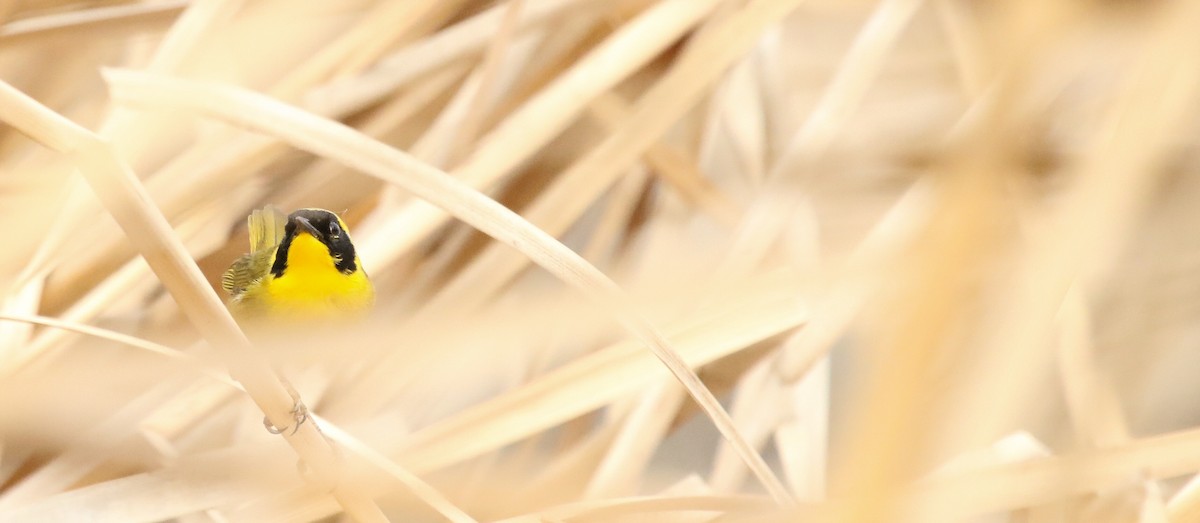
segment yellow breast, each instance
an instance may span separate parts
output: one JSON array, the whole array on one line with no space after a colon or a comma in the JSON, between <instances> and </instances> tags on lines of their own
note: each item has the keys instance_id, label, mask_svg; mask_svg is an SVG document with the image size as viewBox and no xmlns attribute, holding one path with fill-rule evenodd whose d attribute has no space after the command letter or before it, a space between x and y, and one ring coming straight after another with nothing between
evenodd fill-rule
<instances>
[{"instance_id":1,"label":"yellow breast","mask_svg":"<svg viewBox=\"0 0 1200 523\"><path fill-rule=\"evenodd\" d=\"M281 276L267 274L260 284L250 289L240 298L239 308L246 312L268 316L274 319L303 319L329 317L341 317L363 313L373 305L374 299L373 287L357 259L358 270L350 274L343 273L337 269L327 247L309 234L298 234L293 240L288 251L286 268Z\"/></svg>"}]
</instances>

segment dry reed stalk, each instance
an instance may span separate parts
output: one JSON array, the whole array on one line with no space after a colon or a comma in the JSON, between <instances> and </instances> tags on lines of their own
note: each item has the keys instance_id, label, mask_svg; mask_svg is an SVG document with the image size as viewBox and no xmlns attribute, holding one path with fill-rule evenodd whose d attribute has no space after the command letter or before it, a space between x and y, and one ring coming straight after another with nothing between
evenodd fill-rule
<instances>
[{"instance_id":1,"label":"dry reed stalk","mask_svg":"<svg viewBox=\"0 0 1200 523\"><path fill-rule=\"evenodd\" d=\"M467 74L465 66L451 67L429 76L423 83L397 96L371 114L358 128L370 136L381 139L412 120L418 112L426 108ZM335 175L346 172L345 166L322 158L298 173L294 184L280 191L278 196L279 200L290 208L303 206L304 202L313 200L315 195L329 194L333 186L342 180ZM365 259L374 259L370 253L371 243L359 241L360 256ZM368 192L365 186L361 191L349 191L353 199L360 199ZM362 230L360 225L356 230Z\"/></svg>"},{"instance_id":2,"label":"dry reed stalk","mask_svg":"<svg viewBox=\"0 0 1200 523\"><path fill-rule=\"evenodd\" d=\"M621 343L598 351L550 373L527 385L417 433L404 446L409 449L412 468L420 470L437 468L516 440L534 431L560 423L632 392L655 379L653 362L635 343ZM715 310L698 312L677 328L667 328L690 365L698 366L734 352L750 344L799 325L803 320L804 312L790 308L791 297L776 296L765 304L746 301L744 297L731 297ZM486 434L488 439L463 437L469 434Z\"/></svg>"},{"instance_id":3,"label":"dry reed stalk","mask_svg":"<svg viewBox=\"0 0 1200 523\"><path fill-rule=\"evenodd\" d=\"M85 178L143 256L195 325L213 345L225 351L231 374L247 391L276 427L290 427L297 421L292 412L294 405L301 405L299 398L293 397L261 361L256 361L250 345L172 231L168 223L151 203L143 187L129 169L99 137L54 113L6 84L0 82L0 104L8 122L50 148L72 155ZM329 445L322 439L314 424L300 424L284 438L320 477L336 486L338 466ZM377 520L378 507L368 502L343 507L365 521Z\"/></svg>"},{"instance_id":4,"label":"dry reed stalk","mask_svg":"<svg viewBox=\"0 0 1200 523\"><path fill-rule=\"evenodd\" d=\"M648 148L645 154L646 162L661 176L686 198L724 224L729 225L735 223L742 212L732 200L704 176L700 168L684 155L662 143L656 143ZM631 117L631 112L627 103L616 94L611 92L600 96L589 106L593 114L611 131L617 131L625 120Z\"/></svg>"},{"instance_id":5,"label":"dry reed stalk","mask_svg":"<svg viewBox=\"0 0 1200 523\"><path fill-rule=\"evenodd\" d=\"M1200 21L1200 7L1178 4L1157 14L1153 40L1148 42L1141 67L1129 79L1124 91L1105 116L1102 131L1096 134L1087 154L1068 171L1074 184L1040 226L1018 266L1018 272L995 317L981 339L980 361L962 376L973 384L955 401L954 421L968 419L984 404L993 415L983 422L953 424L953 441L970 442L996 432L996 426L1009 422L1032 390L1013 385L1029 371L1046 367L1038 364L1047 354L1042 351L1054 317L1069 289L1078 284L1084 291L1121 243L1153 182L1152 166L1160 160L1171 140L1195 111L1194 96L1198 80L1194 53L1179 52L1188 37L1190 24Z\"/></svg>"},{"instance_id":6,"label":"dry reed stalk","mask_svg":"<svg viewBox=\"0 0 1200 523\"><path fill-rule=\"evenodd\" d=\"M175 19L190 4L185 0L166 0L161 2L118 5L73 11L68 11L10 22L0 27L0 47L26 45L36 45L47 39L87 36L92 36L106 32L130 31L131 27L136 29L146 25L164 24Z\"/></svg>"},{"instance_id":7,"label":"dry reed stalk","mask_svg":"<svg viewBox=\"0 0 1200 523\"><path fill-rule=\"evenodd\" d=\"M486 190L501 180L559 133L586 109L588 102L630 75L674 42L715 7L716 0L680 1L669 0L655 5L621 28L579 60L537 95L528 101L481 139L471 154L451 171L452 176L477 189ZM386 265L409 250L448 220L447 216L426 203L414 202L385 217L386 222L378 227L375 234L389 239L377 264Z\"/></svg>"},{"instance_id":8,"label":"dry reed stalk","mask_svg":"<svg viewBox=\"0 0 1200 523\"><path fill-rule=\"evenodd\" d=\"M166 33L161 43L155 48L154 53L146 67L149 71L162 72L176 71L183 65L189 54L194 52L200 40L216 26L223 22L227 22L241 6L244 0L210 0L191 3ZM106 126L113 126L113 120L106 121Z\"/></svg>"},{"instance_id":9,"label":"dry reed stalk","mask_svg":"<svg viewBox=\"0 0 1200 523\"><path fill-rule=\"evenodd\" d=\"M948 36L950 47L954 54L958 66L956 69L963 89L970 99L977 100L984 96L991 67L986 63L977 32L963 3L956 0L935 0L934 7Z\"/></svg>"},{"instance_id":10,"label":"dry reed stalk","mask_svg":"<svg viewBox=\"0 0 1200 523\"><path fill-rule=\"evenodd\" d=\"M779 502L787 503L790 497L759 455L744 442L717 400L656 329L642 318L616 284L555 239L505 208L438 170L345 127L293 109L279 102L227 89L196 87L183 82L113 71L109 73L109 81L117 91L117 97L127 102L147 103L157 98L159 103L196 108L225 119L256 127L289 140L297 145L356 167L391 183L405 187L416 195L441 206L469 224L515 248L604 307L617 318L657 356L680 381L725 437L732 442L753 472ZM746 23L769 21L782 14L788 5L768 4L772 9L749 13L763 19L750 18ZM189 89L197 92L199 100L184 100Z\"/></svg>"},{"instance_id":11,"label":"dry reed stalk","mask_svg":"<svg viewBox=\"0 0 1200 523\"><path fill-rule=\"evenodd\" d=\"M1138 523L1169 523L1170 519L1162 491L1156 482L1146 482L1144 489L1145 492L1144 499L1138 518Z\"/></svg>"},{"instance_id":12,"label":"dry reed stalk","mask_svg":"<svg viewBox=\"0 0 1200 523\"><path fill-rule=\"evenodd\" d=\"M762 448L774 432L781 421L779 414L782 396L784 391L777 380L773 380L772 371L773 359L768 356L748 370L736 386L733 401L730 410L735 420L756 448ZM730 447L722 444L718 447L713 466L707 482L719 491L737 491L744 481L746 471Z\"/></svg>"},{"instance_id":13,"label":"dry reed stalk","mask_svg":"<svg viewBox=\"0 0 1200 523\"><path fill-rule=\"evenodd\" d=\"M355 111L425 74L456 60L464 58L482 49L489 41L488 35L494 34L502 23L505 10L503 5L481 13L382 59L376 68L356 77L334 82L330 85L315 89L306 96L306 105L321 114L346 113ZM562 15L565 10L574 7L585 6L594 0L552 0L544 2L536 2L520 12L519 21L522 30L536 24L543 23Z\"/></svg>"},{"instance_id":14,"label":"dry reed stalk","mask_svg":"<svg viewBox=\"0 0 1200 523\"><path fill-rule=\"evenodd\" d=\"M875 8L811 112L793 138L784 155L777 162L777 169L791 168L797 163L806 164L825 152L834 138L842 129L851 115L862 103L863 98L884 64L890 50L910 20L923 4L924 0L884 0Z\"/></svg>"},{"instance_id":15,"label":"dry reed stalk","mask_svg":"<svg viewBox=\"0 0 1200 523\"><path fill-rule=\"evenodd\" d=\"M10 487L0 497L0 512L11 510L15 507L65 491L102 463L110 459L129 432L156 405L175 392L173 383L165 383L141 394L115 412L102 423L79 436L80 446L60 452L56 457Z\"/></svg>"},{"instance_id":16,"label":"dry reed stalk","mask_svg":"<svg viewBox=\"0 0 1200 523\"><path fill-rule=\"evenodd\" d=\"M877 223L847 261L844 279L831 283L829 289L815 295L812 299L812 316L803 328L790 336L783 344L776 357L765 360L759 367L757 377L753 370L745 375L746 387L740 391L733 408L735 416L744 412L748 420L756 419L769 424L750 434L764 438L786 419L776 398L806 378L814 367L826 357L836 341L843 336L868 298L881 283L867 274L893 257L896 250L909 242L915 231L927 218L925 214L930 196L928 187L919 185L909 189ZM726 490L741 482L742 471L730 448L723 445L718 448L711 483ZM743 237L761 240L766 238L743 233ZM762 411L776 411L773 418ZM776 384L764 380L774 378L780 381ZM820 430L810 425L807 430Z\"/></svg>"},{"instance_id":17,"label":"dry reed stalk","mask_svg":"<svg viewBox=\"0 0 1200 523\"><path fill-rule=\"evenodd\" d=\"M115 342L163 356L175 359L186 357L177 350L133 336L80 323L65 321L55 318L34 315L22 316L7 314L0 314L0 320L33 324L56 328Z\"/></svg>"},{"instance_id":18,"label":"dry reed stalk","mask_svg":"<svg viewBox=\"0 0 1200 523\"><path fill-rule=\"evenodd\" d=\"M287 483L277 475L265 474L271 467L251 468L245 465L283 465L276 470L288 470L281 455L261 446L248 449L228 450L200 455L174 466L151 472L136 474L99 484L84 487L25 505L0 515L0 521L6 522L67 520L84 518L100 522L156 521L185 515L208 507L237 502L256 496L261 496ZM112 499L123 499L124 503L112 503Z\"/></svg>"},{"instance_id":19,"label":"dry reed stalk","mask_svg":"<svg viewBox=\"0 0 1200 523\"><path fill-rule=\"evenodd\" d=\"M479 81L465 112L466 117L449 148L451 157L460 158L460 151L473 141L491 105L489 101L493 96L493 90L506 53L512 43L517 28L520 13L523 8L524 0L509 0L503 18L491 44L485 53L480 68Z\"/></svg>"},{"instance_id":20,"label":"dry reed stalk","mask_svg":"<svg viewBox=\"0 0 1200 523\"><path fill-rule=\"evenodd\" d=\"M490 115L501 100L525 103L525 99L514 84L522 72L527 72L534 67L532 54L537 47L555 46L550 52L558 52L575 45L588 34L591 25L586 16L583 24L576 23L552 32L541 30L525 35L511 46L502 62L495 64L503 84L485 88L495 92L483 107L470 107L474 104L483 102L479 95L489 74L487 63L481 64L474 77L467 81L437 120L412 148L411 152L417 157L438 166L452 165L460 161L461 155L455 149L457 144L462 144L468 129L483 125L482 115L476 123L464 121L461 125L455 122L460 119L470 118L475 110ZM399 207L402 213L412 209L412 200L398 188L393 186L385 189L380 198L381 203L364 224L360 236L364 235L362 257L371 263L386 266L386 260L395 249L383 229L396 226L397 220L391 217L392 209ZM466 244L473 236L469 228L462 228L442 242L437 258L428 261L429 273L407 289L407 293L414 296L428 294L428 288L440 274L433 271L446 265L446 261L460 257ZM457 106L460 110L457 116L446 114Z\"/></svg>"},{"instance_id":21,"label":"dry reed stalk","mask_svg":"<svg viewBox=\"0 0 1200 523\"><path fill-rule=\"evenodd\" d=\"M755 56L752 52L732 67L722 85L718 96L714 96L715 105L711 108L720 121L722 143L727 143L733 154L736 168L751 184L760 186L765 176L766 166L771 159L768 155L766 115L763 104L763 92L759 76L755 74ZM706 145L712 146L715 141L708 141Z\"/></svg>"},{"instance_id":22,"label":"dry reed stalk","mask_svg":"<svg viewBox=\"0 0 1200 523\"><path fill-rule=\"evenodd\" d=\"M82 323L91 321L103 313L115 312L113 304L119 297L130 293L146 294L157 285L149 276L153 273L142 258L134 258L73 303L70 307L60 314L61 319L71 322ZM15 372L27 366L35 364L45 364L59 354L64 345L73 338L68 330L58 329L44 332L33 339L20 351L3 364L8 372ZM175 232L189 244L195 235L196 226L187 227L186 223ZM202 222L200 226L208 225Z\"/></svg>"},{"instance_id":23,"label":"dry reed stalk","mask_svg":"<svg viewBox=\"0 0 1200 523\"><path fill-rule=\"evenodd\" d=\"M424 502L432 507L444 517L454 523L473 523L475 520L443 497L440 493L403 468L397 465L361 441L334 425L318 417L314 417L321 424L324 432L329 435L332 440L370 461L372 466L382 469L393 478L401 483L405 489L415 494Z\"/></svg>"},{"instance_id":24,"label":"dry reed stalk","mask_svg":"<svg viewBox=\"0 0 1200 523\"><path fill-rule=\"evenodd\" d=\"M1062 383L1065 390L1065 396L1075 433L1090 446L1101 447L1124 443L1130 439L1129 429L1117 398L1113 396L1110 381L1102 372L1094 359L1090 314L1085 301L1078 288L1073 288L1068 291L1058 314L1059 332L1056 350Z\"/></svg>"},{"instance_id":25,"label":"dry reed stalk","mask_svg":"<svg viewBox=\"0 0 1200 523\"><path fill-rule=\"evenodd\" d=\"M499 82L496 76L501 75L511 79L520 72L532 50L543 36L539 32L522 38L509 53L488 51L492 62L484 62L466 79L429 128L413 146L411 152L416 157L432 165L444 168L457 158L456 145L474 140L466 135L473 133L472 127L479 125L470 121L476 113L487 110L491 99L503 94L511 88L510 81ZM400 196L400 189L391 186L390 193L383 196L383 205L408 199ZM360 235L362 244L383 243L370 241L371 234L387 236L386 232L381 233L366 229ZM501 31L513 32L515 19L506 18L507 25L501 27ZM368 251L363 255L374 262L377 258ZM510 45L505 42L497 42L507 49ZM376 227L387 227L386 221ZM509 11L515 15L521 11Z\"/></svg>"},{"instance_id":26,"label":"dry reed stalk","mask_svg":"<svg viewBox=\"0 0 1200 523\"><path fill-rule=\"evenodd\" d=\"M793 494L799 500L808 502L823 499L826 494L829 441L829 425L831 369L830 361L826 357L801 382L791 387L788 404L791 408L786 420L779 424L775 431L775 445L784 475Z\"/></svg>"},{"instance_id":27,"label":"dry reed stalk","mask_svg":"<svg viewBox=\"0 0 1200 523\"><path fill-rule=\"evenodd\" d=\"M901 505L924 517L934 517L955 520L996 512L1040 505L1074 495L1097 491L1107 491L1129 485L1130 478L1153 480L1176 476L1197 466L1194 451L1200 444L1200 431L1191 430L1135 440L1127 444L1066 455L1046 457L1031 461L972 467L968 470L938 475L908 488L902 497ZM828 501L817 513L844 514L857 501ZM782 520L783 516L771 515L766 520ZM764 520L760 518L743 518L738 520ZM792 515L806 514L805 508Z\"/></svg>"},{"instance_id":28,"label":"dry reed stalk","mask_svg":"<svg viewBox=\"0 0 1200 523\"><path fill-rule=\"evenodd\" d=\"M919 445L929 417L927 408L937 390L928 376L953 325L962 320L961 311L967 307L972 290L971 271L986 259L990 252L982 243L995 235L988 227L995 218L994 182L986 172L960 176L943 189L930 223L920 235L920 251L898 261L899 278L909 284L885 306L894 310L894 315L875 336L871 357L882 360L873 364L864 398L853 414L851 441L844 452L847 494L864 500L848 509L851 521L868 521L883 518L894 510L894 495L898 484L910 480L923 451ZM899 304L914 300L918 292L921 300L901 310Z\"/></svg>"},{"instance_id":29,"label":"dry reed stalk","mask_svg":"<svg viewBox=\"0 0 1200 523\"><path fill-rule=\"evenodd\" d=\"M284 100L294 100L329 75L340 77L357 72L364 62L374 61L393 41L407 39L410 33L425 25L426 18L440 19L447 12L443 9L452 9L463 0L441 2L434 0L422 0L414 2L381 3L362 17L356 25L344 33L342 37L322 48L321 52L278 81L272 88L272 94ZM351 59L354 53L359 55Z\"/></svg>"},{"instance_id":30,"label":"dry reed stalk","mask_svg":"<svg viewBox=\"0 0 1200 523\"><path fill-rule=\"evenodd\" d=\"M211 0L190 5L168 31L146 66L149 70L165 73L178 70L197 45L201 37L218 23L228 20L239 6L241 0ZM26 274L49 263L56 257L62 257L61 249L68 243L85 219L97 211L93 200L88 199L80 181L72 180L73 192L65 213L57 217L48 239L40 247L27 268ZM146 121L129 112L118 108L101 123L99 135L115 142L115 146L123 153L125 158L136 157L139 144L145 144L149 134L138 134L135 130ZM87 267L94 267L94 263L87 263Z\"/></svg>"},{"instance_id":31,"label":"dry reed stalk","mask_svg":"<svg viewBox=\"0 0 1200 523\"><path fill-rule=\"evenodd\" d=\"M1197 491L1200 487L1200 475L1194 475L1168 502L1167 507L1170 520L1175 521L1185 521L1193 519L1200 515L1200 504L1195 501L1200 495Z\"/></svg>"},{"instance_id":32,"label":"dry reed stalk","mask_svg":"<svg viewBox=\"0 0 1200 523\"><path fill-rule=\"evenodd\" d=\"M128 263L95 288L85 298L81 299L59 316L61 320L73 323L86 323L106 310L117 297L139 287L139 282L143 288L146 281L145 276L148 269L143 259L138 258ZM11 374L39 361L52 358L65 343L72 339L69 331L61 329L54 329L40 333L22 346L20 350L7 354L0 368L5 374Z\"/></svg>"},{"instance_id":33,"label":"dry reed stalk","mask_svg":"<svg viewBox=\"0 0 1200 523\"><path fill-rule=\"evenodd\" d=\"M543 470L539 471L519 492L523 494L551 492L561 488L564 484L576 483L576 491L571 492L572 496L549 496L536 498L539 502L563 499L576 500L586 487L586 479L597 467L613 442L620 427L619 423L606 423L585 435L582 440L564 450L560 457ZM519 507L516 512L536 511L546 506L543 502L535 506Z\"/></svg>"},{"instance_id":34,"label":"dry reed stalk","mask_svg":"<svg viewBox=\"0 0 1200 523\"><path fill-rule=\"evenodd\" d=\"M649 175L645 168L634 168L631 172L623 177L608 195L605 207L586 246L579 251L581 255L599 267L605 267L616 251L618 241L628 226L639 200L643 195Z\"/></svg>"},{"instance_id":35,"label":"dry reed stalk","mask_svg":"<svg viewBox=\"0 0 1200 523\"><path fill-rule=\"evenodd\" d=\"M539 31L522 37L506 54L496 55L496 63L482 63L463 83L435 120L410 149L412 156L441 169L458 158L455 148L462 143L470 127L479 124L468 122L474 112L490 109L493 99L510 90L512 81L525 66L531 52L543 38L543 32ZM382 192L378 206L357 230L361 258L374 267L386 267L385 257L391 248L387 228L395 224L387 218L389 211L412 203L412 198L397 186L388 186ZM444 257L458 256L458 249L468 236L465 232L446 241L442 250ZM502 75L506 81L497 82L495 75ZM429 266L441 266L440 260L435 260ZM419 285L413 285L413 292L419 292ZM515 15L520 11L509 11Z\"/></svg>"},{"instance_id":36,"label":"dry reed stalk","mask_svg":"<svg viewBox=\"0 0 1200 523\"><path fill-rule=\"evenodd\" d=\"M1135 440L1127 444L1070 455L1049 457L1027 462L1007 464L932 479L913 489L913 502L922 508L920 513L948 519L962 518L970 515L1044 504L1058 499L1089 492L1104 491L1129 486L1131 478L1150 481L1179 475L1192 465L1189 453L1193 453L1200 438L1194 430Z\"/></svg>"},{"instance_id":37,"label":"dry reed stalk","mask_svg":"<svg viewBox=\"0 0 1200 523\"><path fill-rule=\"evenodd\" d=\"M554 182L524 214L550 234L561 234L587 207L606 188L703 95L707 85L752 43L752 36L787 13L795 4L754 4L692 45L668 75L657 82L636 104L633 115L624 121L620 130L612 134L602 143L576 162ZM449 307L476 306L526 266L526 260L514 257L495 246L482 254L441 290L428 309L435 311Z\"/></svg>"},{"instance_id":38,"label":"dry reed stalk","mask_svg":"<svg viewBox=\"0 0 1200 523\"><path fill-rule=\"evenodd\" d=\"M628 495L637 485L636 478L642 476L653 451L667 431L677 411L685 398L685 391L674 381L663 381L642 397L621 424L621 428L604 458L596 468L583 495L583 499L595 499Z\"/></svg>"},{"instance_id":39,"label":"dry reed stalk","mask_svg":"<svg viewBox=\"0 0 1200 523\"><path fill-rule=\"evenodd\" d=\"M761 510L768 506L765 499L751 496L709 496L676 496L621 498L596 502L582 502L566 506L556 507L535 515L523 516L502 520L502 523L530 523L540 521L612 521L624 516L644 515L673 512L691 512L696 511L717 513Z\"/></svg>"}]
</instances>

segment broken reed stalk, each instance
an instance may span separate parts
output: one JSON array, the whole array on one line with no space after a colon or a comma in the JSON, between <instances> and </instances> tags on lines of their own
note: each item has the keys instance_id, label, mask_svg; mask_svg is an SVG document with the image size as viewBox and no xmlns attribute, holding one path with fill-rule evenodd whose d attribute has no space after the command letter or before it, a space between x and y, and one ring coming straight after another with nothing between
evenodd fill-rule
<instances>
[{"instance_id":1,"label":"broken reed stalk","mask_svg":"<svg viewBox=\"0 0 1200 523\"><path fill-rule=\"evenodd\" d=\"M253 348L210 286L163 216L154 206L141 183L106 142L94 134L41 105L6 83L0 82L0 113L9 124L49 148L71 156L80 172L173 297L183 312L214 348L224 355L231 376L240 383L275 427L291 427L297 422L292 409L303 404L298 397L294 398ZM292 431L286 431L284 438L311 469L320 482L336 487L341 469L330 447L313 422L301 424ZM378 521L383 515L371 501L359 500L342 508L361 521Z\"/></svg>"},{"instance_id":2,"label":"broken reed stalk","mask_svg":"<svg viewBox=\"0 0 1200 523\"><path fill-rule=\"evenodd\" d=\"M598 270L554 238L503 206L443 172L340 123L324 119L269 98L240 89L209 85L129 71L108 70L105 74L117 100L125 104L182 108L198 112L274 135L300 148L340 162L398 186L442 209L501 242L514 248L603 307L615 317L662 361L709 417L779 504L791 505L791 496L760 456L740 435L727 414L713 395L659 332L640 315L619 287Z\"/></svg>"}]
</instances>

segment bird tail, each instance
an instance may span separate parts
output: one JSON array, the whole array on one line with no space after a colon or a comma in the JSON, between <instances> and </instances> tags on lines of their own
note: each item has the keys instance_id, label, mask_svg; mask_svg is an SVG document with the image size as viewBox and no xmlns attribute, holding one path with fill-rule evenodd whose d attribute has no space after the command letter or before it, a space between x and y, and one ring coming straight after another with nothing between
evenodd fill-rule
<instances>
[{"instance_id":1,"label":"bird tail","mask_svg":"<svg viewBox=\"0 0 1200 523\"><path fill-rule=\"evenodd\" d=\"M248 225L251 249L252 252L273 248L281 242L284 236L287 217L280 209L272 205L268 205L260 210L253 210L248 219Z\"/></svg>"}]
</instances>

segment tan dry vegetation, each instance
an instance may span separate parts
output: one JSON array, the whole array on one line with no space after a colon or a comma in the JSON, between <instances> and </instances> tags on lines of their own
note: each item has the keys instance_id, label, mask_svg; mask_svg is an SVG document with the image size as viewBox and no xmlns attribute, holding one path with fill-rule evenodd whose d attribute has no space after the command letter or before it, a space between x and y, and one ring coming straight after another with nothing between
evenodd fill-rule
<instances>
[{"instance_id":1,"label":"tan dry vegetation","mask_svg":"<svg viewBox=\"0 0 1200 523\"><path fill-rule=\"evenodd\" d=\"M1013 521L1200 521L1200 404L1193 399L1200 368L1200 220L1196 121L1200 107L1200 2L917 0L341 0L0 1L0 203L6 221L0 279L0 521ZM220 303L219 274L247 245L244 216L265 203L341 211L380 296L375 314L361 323L245 335ZM310 413L297 427L296 401Z\"/></svg>"}]
</instances>

